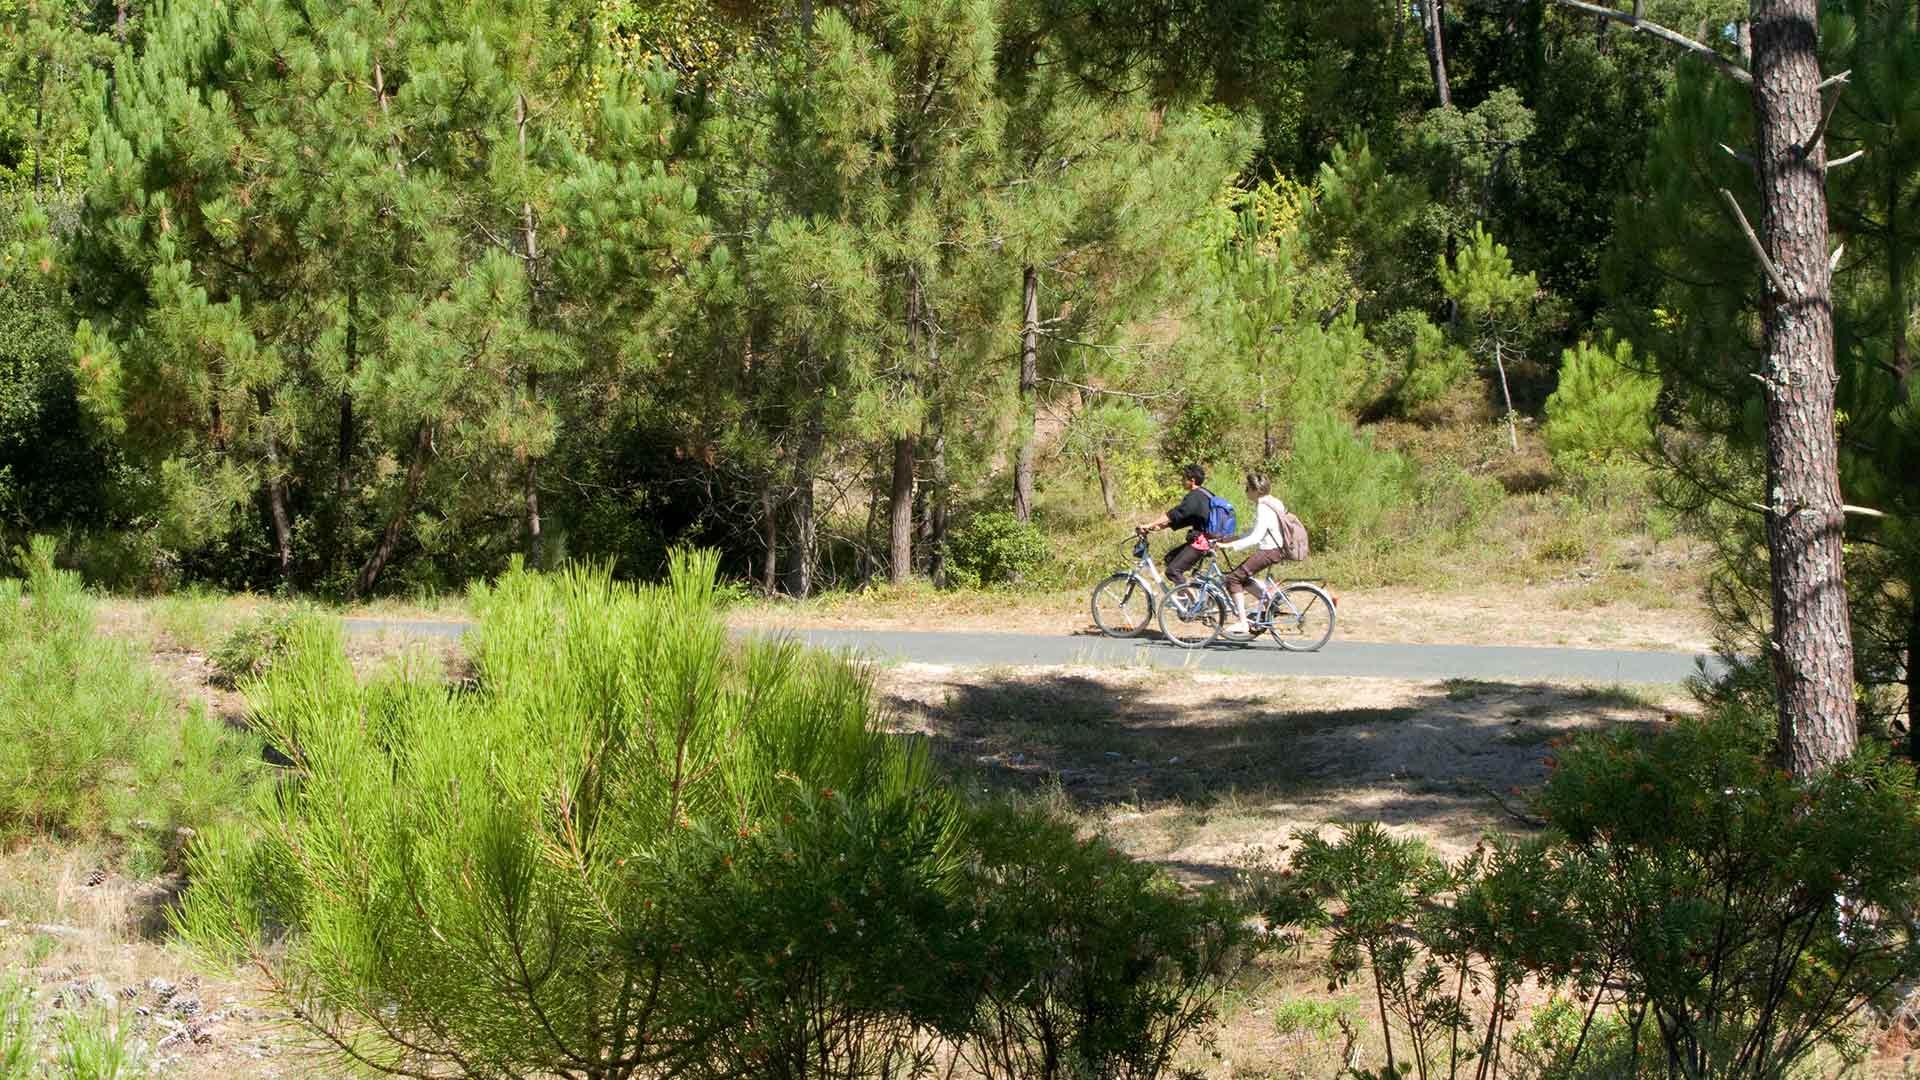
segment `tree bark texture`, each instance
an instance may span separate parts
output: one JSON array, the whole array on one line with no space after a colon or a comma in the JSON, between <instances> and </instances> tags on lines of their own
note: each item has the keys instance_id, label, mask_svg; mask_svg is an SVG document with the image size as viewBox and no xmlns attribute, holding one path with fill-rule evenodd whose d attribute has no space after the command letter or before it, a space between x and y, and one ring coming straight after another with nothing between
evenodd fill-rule
<instances>
[{"instance_id":1,"label":"tree bark texture","mask_svg":"<svg viewBox=\"0 0 1920 1080\"><path fill-rule=\"evenodd\" d=\"M789 592L802 599L810 596L816 584L818 527L814 488L825 439L824 418L817 405L807 421L795 459L793 505L794 533L789 572Z\"/></svg>"},{"instance_id":2,"label":"tree bark texture","mask_svg":"<svg viewBox=\"0 0 1920 1080\"><path fill-rule=\"evenodd\" d=\"M944 421L937 409L931 418L930 489L927 506L925 547L929 577L936 587L945 587L945 542L948 530L950 490L946 465Z\"/></svg>"},{"instance_id":3,"label":"tree bark texture","mask_svg":"<svg viewBox=\"0 0 1920 1080\"><path fill-rule=\"evenodd\" d=\"M1451 98L1446 66L1443 30L1444 14L1444 0L1422 0L1426 49L1439 107L1444 108L1451 106Z\"/></svg>"},{"instance_id":4,"label":"tree bark texture","mask_svg":"<svg viewBox=\"0 0 1920 1080\"><path fill-rule=\"evenodd\" d=\"M400 504L388 521L374 550L356 577L351 595L358 598L370 591L397 549L398 542L417 499L423 482L428 459L432 451L432 427L423 421L417 428L413 455L408 467Z\"/></svg>"},{"instance_id":5,"label":"tree bark texture","mask_svg":"<svg viewBox=\"0 0 1920 1080\"><path fill-rule=\"evenodd\" d=\"M292 575L292 532L289 513L287 508L285 482L282 472L277 438L269 437L266 444L267 474L264 485L274 539L278 577L283 584L290 584Z\"/></svg>"},{"instance_id":6,"label":"tree bark texture","mask_svg":"<svg viewBox=\"0 0 1920 1080\"><path fill-rule=\"evenodd\" d=\"M1022 426L1015 464L1014 515L1019 522L1026 523L1031 519L1034 483L1035 429L1037 418L1037 400L1038 276L1036 268L1030 265L1023 270L1023 324L1019 392L1021 403L1020 422Z\"/></svg>"},{"instance_id":7,"label":"tree bark texture","mask_svg":"<svg viewBox=\"0 0 1920 1080\"><path fill-rule=\"evenodd\" d=\"M763 592L771 596L778 586L777 570L778 504L770 480L761 492L760 506L763 528L763 540L764 546L760 581Z\"/></svg>"},{"instance_id":8,"label":"tree bark texture","mask_svg":"<svg viewBox=\"0 0 1920 1080\"><path fill-rule=\"evenodd\" d=\"M890 503L890 557L889 580L893 585L904 585L912 573L913 536L913 509L915 454L914 439L910 436L899 436L894 441Z\"/></svg>"},{"instance_id":9,"label":"tree bark texture","mask_svg":"<svg viewBox=\"0 0 1920 1080\"><path fill-rule=\"evenodd\" d=\"M1811 776L1851 754L1856 742L1853 652L1842 556L1843 515L1837 463L1834 338L1830 282L1824 146L1810 145L1822 113L1817 47L1818 0L1752 0L1753 91L1765 250L1782 285L1767 281L1762 377L1767 388L1767 533L1772 579L1773 655L1782 755L1795 776Z\"/></svg>"}]
</instances>

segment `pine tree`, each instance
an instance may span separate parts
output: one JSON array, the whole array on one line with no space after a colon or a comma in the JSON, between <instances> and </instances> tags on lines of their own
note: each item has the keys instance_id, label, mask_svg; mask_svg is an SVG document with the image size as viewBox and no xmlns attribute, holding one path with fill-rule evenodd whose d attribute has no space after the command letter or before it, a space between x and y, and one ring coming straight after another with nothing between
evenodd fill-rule
<instances>
[{"instance_id":1,"label":"pine tree","mask_svg":"<svg viewBox=\"0 0 1920 1080\"><path fill-rule=\"evenodd\" d=\"M182 476L239 511L258 490L280 581L307 567L324 577L349 546L359 562L348 590L368 591L395 556L425 498L454 523L495 512L515 489L535 521L534 463L552 438L552 409L538 399L541 375L577 372L583 355L605 355L609 323L621 320L621 350L642 342L649 291L669 270L693 190L662 171L661 118L647 101L665 89L620 83L601 96L588 93L595 8L585 0L426 10L348 0L298 10L279 0L247 0L229 7L170 4L152 14L145 52L117 60L114 98L95 135L86 231L77 247L95 319L80 332L81 370L94 406ZM563 222L540 247L538 224L549 213ZM324 553L295 550L318 527Z\"/></svg>"},{"instance_id":2,"label":"pine tree","mask_svg":"<svg viewBox=\"0 0 1920 1080\"><path fill-rule=\"evenodd\" d=\"M1826 68L1852 71L1825 137L1835 159L1866 153L1828 174L1834 240L1833 318L1839 376L1836 386L1838 474L1846 500L1887 516L1852 515L1845 581L1857 680L1905 696L1889 708L1876 692L1861 698L1866 716L1904 709L1910 725L1919 718L1907 657L1920 645L1914 597L1920 584L1920 542L1909 524L1920 511L1910 480L1920 460L1912 371L1913 281L1920 188L1920 120L1911 73L1920 62L1920 35L1911 5L1862 1L1829 15L1822 34ZM1741 191L1753 175L1749 166L1720 148L1752 145L1752 105L1742 89L1703 71L1682 73L1649 164L1659 182L1645 204L1629 204L1622 235L1634 239L1618 253L1621 317L1655 360L1689 424L1712 434L1716 445L1749 455L1767 445L1765 389L1753 374L1763 363L1753 330L1763 315L1750 247L1715 202L1717 190ZM1738 649L1767 649L1771 602L1768 567L1735 550L1721 569L1718 596ZM1681 443L1665 447L1687 489L1707 493L1746 514L1767 504L1767 487L1739 457ZM1751 539L1762 544L1757 515Z\"/></svg>"},{"instance_id":3,"label":"pine tree","mask_svg":"<svg viewBox=\"0 0 1920 1080\"><path fill-rule=\"evenodd\" d=\"M1499 380L1512 449L1518 451L1516 415L1509 385L1506 360L1527 316L1527 307L1539 289L1534 274L1517 274L1505 246L1498 243L1477 223L1467 243L1450 265L1443 258L1438 265L1438 275L1443 290L1457 305L1477 350L1492 357Z\"/></svg>"}]
</instances>

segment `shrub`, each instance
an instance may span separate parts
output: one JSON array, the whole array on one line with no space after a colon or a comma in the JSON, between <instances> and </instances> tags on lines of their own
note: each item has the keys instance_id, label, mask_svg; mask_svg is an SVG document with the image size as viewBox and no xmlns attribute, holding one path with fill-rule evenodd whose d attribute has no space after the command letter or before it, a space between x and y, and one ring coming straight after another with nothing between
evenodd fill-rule
<instances>
[{"instance_id":1,"label":"shrub","mask_svg":"<svg viewBox=\"0 0 1920 1080\"><path fill-rule=\"evenodd\" d=\"M1564 469L1581 470L1635 455L1652 445L1653 408L1661 386L1658 377L1633 368L1631 344L1623 340L1610 348L1584 342L1564 351L1557 389L1547 398L1544 434L1554 461Z\"/></svg>"},{"instance_id":2,"label":"shrub","mask_svg":"<svg viewBox=\"0 0 1920 1080\"><path fill-rule=\"evenodd\" d=\"M1207 1021L1213 989L1243 931L1224 900L1194 899L1107 849L1083 850L1061 826L1028 826L1014 812L965 812L935 779L919 746L877 733L867 676L846 660L775 641L732 642L717 611L713 557L676 555L664 586L616 584L606 569L509 575L474 595L476 687L460 694L401 669L363 685L352 675L336 624L312 618L293 625L288 652L247 690L258 720L289 764L280 793L256 800L249 829L221 828L196 849L179 923L188 939L219 958L248 957L267 974L280 1001L352 1061L394 1074L829 1077L911 1076L971 1045L987 1022L1026 1023L1036 1009L1063 1019L1052 1044L1065 1061L1096 1062L1095 1075L1156 1077L1179 1039Z\"/></svg>"},{"instance_id":3,"label":"shrub","mask_svg":"<svg viewBox=\"0 0 1920 1080\"><path fill-rule=\"evenodd\" d=\"M676 556L668 583L645 588L614 583L608 570L573 570L554 578L514 571L472 597L479 626L470 638L479 689L459 696L402 672L361 687L345 659L337 626L315 619L295 623L288 652L249 690L250 703L302 797L262 800L253 810L254 834L227 829L198 849L180 921L189 938L220 954L252 954L273 973L282 998L351 1057L374 1059L386 1071L460 1069L508 1076L574 1072L590 1061L624 1062L594 1075L696 1070L785 1043L773 1036L722 1046L723 1025L707 1015L717 985L764 1005L775 990L757 985L706 936L711 918L744 930L790 927L774 868L786 858L780 840L817 827L819 845L875 834L850 824L837 832L794 811L803 796L934 838L914 851L943 853L950 842L923 755L872 731L866 678L848 663L777 641L733 645L713 603L713 558ZM694 912L677 890L753 906ZM781 948L750 953L755 977L777 976ZM270 926L290 928L283 950L265 948ZM718 882L730 858L752 881ZM756 846L730 851L713 838L730 834ZM805 853L831 861L847 848Z\"/></svg>"},{"instance_id":4,"label":"shrub","mask_svg":"<svg viewBox=\"0 0 1920 1080\"><path fill-rule=\"evenodd\" d=\"M1049 546L1045 535L1035 524L1019 522L1011 512L991 512L976 515L954 533L949 542L948 572L956 585L967 587L1018 582L1038 572L1048 562Z\"/></svg>"},{"instance_id":5,"label":"shrub","mask_svg":"<svg viewBox=\"0 0 1920 1080\"><path fill-rule=\"evenodd\" d=\"M1330 990L1363 974L1372 985L1386 1040L1383 1076L1455 1077L1462 1062L1475 1062L1474 1075L1500 1075L1502 1060L1521 1075L1634 1076L1645 1070L1699 1077L1782 1077L1813 1067L1820 1055L1848 1056L1859 1017L1920 975L1920 798L1911 772L1874 745L1815 780L1799 781L1773 766L1771 724L1730 706L1649 736L1629 730L1583 736L1561 753L1538 803L1554 830L1528 842L1491 841L1451 866L1371 823L1352 827L1335 841L1303 833L1289 869L1257 868L1251 883L1275 928L1325 934ZM1570 992L1583 1006L1549 1005L1520 1028L1516 991L1524 985Z\"/></svg>"},{"instance_id":6,"label":"shrub","mask_svg":"<svg viewBox=\"0 0 1920 1080\"><path fill-rule=\"evenodd\" d=\"M155 870L177 858L183 831L199 828L241 801L254 776L258 756L254 745L199 709L182 709L128 645L92 632L92 607L76 575L54 568L52 542L42 538L16 557L26 581L0 580L0 840L39 835L103 839L119 846L138 871Z\"/></svg>"},{"instance_id":7,"label":"shrub","mask_svg":"<svg viewBox=\"0 0 1920 1080\"><path fill-rule=\"evenodd\" d=\"M1454 1077L1464 1065L1483 1061L1475 1075L1495 1075L1505 1025L1513 1019L1517 993L1529 977L1549 986L1564 980L1579 931L1554 907L1542 869L1549 857L1541 844L1493 841L1450 867L1419 841L1393 837L1375 822L1348 827L1336 841L1312 832L1297 833L1298 852L1287 870L1262 869L1253 876L1272 925L1284 931L1322 932L1329 939L1324 968L1332 991L1363 975L1372 986L1384 1041L1385 1068L1371 1077Z\"/></svg>"},{"instance_id":8,"label":"shrub","mask_svg":"<svg viewBox=\"0 0 1920 1080\"><path fill-rule=\"evenodd\" d=\"M309 613L301 607L278 607L248 618L232 629L209 657L213 682L223 687L234 688L246 680L259 678L269 671L277 659L286 653L294 629Z\"/></svg>"},{"instance_id":9,"label":"shrub","mask_svg":"<svg viewBox=\"0 0 1920 1080\"><path fill-rule=\"evenodd\" d=\"M1885 747L1868 744L1855 757L1813 780L1798 781L1774 765L1772 719L1729 707L1646 738L1627 731L1583 738L1561 753L1539 805L1566 838L1557 865L1564 891L1591 936L1577 960L1583 978L1615 984L1628 1016L1652 1020L1666 1055L1693 1076L1781 1076L1822 1050L1843 1051L1854 1020L1920 973L1920 948L1911 929L1920 918L1920 803L1911 769L1891 761Z\"/></svg>"},{"instance_id":10,"label":"shrub","mask_svg":"<svg viewBox=\"0 0 1920 1080\"><path fill-rule=\"evenodd\" d=\"M1406 463L1398 454L1378 449L1343 419L1330 413L1315 413L1296 426L1292 456L1281 469L1276 491L1307 526L1315 551L1360 545L1375 536L1387 514L1410 498L1411 475Z\"/></svg>"},{"instance_id":11,"label":"shrub","mask_svg":"<svg viewBox=\"0 0 1920 1080\"><path fill-rule=\"evenodd\" d=\"M1180 1045L1212 1024L1219 992L1260 943L1225 893L1188 893L1158 870L1135 862L1099 838L1080 838L1067 823L1031 813L1002 810L985 814L972 823L969 888L987 953L980 993L979 1020L962 1050L969 1065L982 1077L1012 1080L1082 1077L1146 1080L1168 1074Z\"/></svg>"}]
</instances>

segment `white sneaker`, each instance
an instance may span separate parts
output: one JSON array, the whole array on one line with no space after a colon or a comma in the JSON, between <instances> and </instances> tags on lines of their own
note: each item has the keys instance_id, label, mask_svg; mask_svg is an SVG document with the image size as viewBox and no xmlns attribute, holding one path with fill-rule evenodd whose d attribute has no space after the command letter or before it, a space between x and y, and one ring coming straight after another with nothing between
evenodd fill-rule
<instances>
[{"instance_id":1,"label":"white sneaker","mask_svg":"<svg viewBox=\"0 0 1920 1080\"><path fill-rule=\"evenodd\" d=\"M1224 634L1231 637L1252 637L1250 626L1243 617L1227 623L1222 630Z\"/></svg>"}]
</instances>

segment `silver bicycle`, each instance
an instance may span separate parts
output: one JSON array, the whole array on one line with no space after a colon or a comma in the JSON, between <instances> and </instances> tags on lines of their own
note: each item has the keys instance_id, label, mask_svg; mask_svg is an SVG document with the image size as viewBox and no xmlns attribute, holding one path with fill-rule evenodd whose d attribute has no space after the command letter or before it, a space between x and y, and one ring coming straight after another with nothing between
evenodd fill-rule
<instances>
[{"instance_id":1,"label":"silver bicycle","mask_svg":"<svg viewBox=\"0 0 1920 1080\"><path fill-rule=\"evenodd\" d=\"M1284 650L1303 652L1318 651L1331 638L1338 614L1332 596L1317 584L1302 579L1277 585L1255 576L1248 583L1257 598L1247 616L1252 642L1267 633ZM1159 621L1163 633L1170 642L1185 648L1201 648L1219 639L1231 617L1232 602L1216 552L1209 551L1206 565L1188 582L1173 588L1159 601Z\"/></svg>"},{"instance_id":2,"label":"silver bicycle","mask_svg":"<svg viewBox=\"0 0 1920 1080\"><path fill-rule=\"evenodd\" d=\"M1116 572L1097 584L1091 593L1091 612L1094 623L1105 635L1115 638L1134 637L1152 624L1168 583L1151 555L1148 541L1144 535L1136 534L1132 543L1133 567Z\"/></svg>"}]
</instances>

